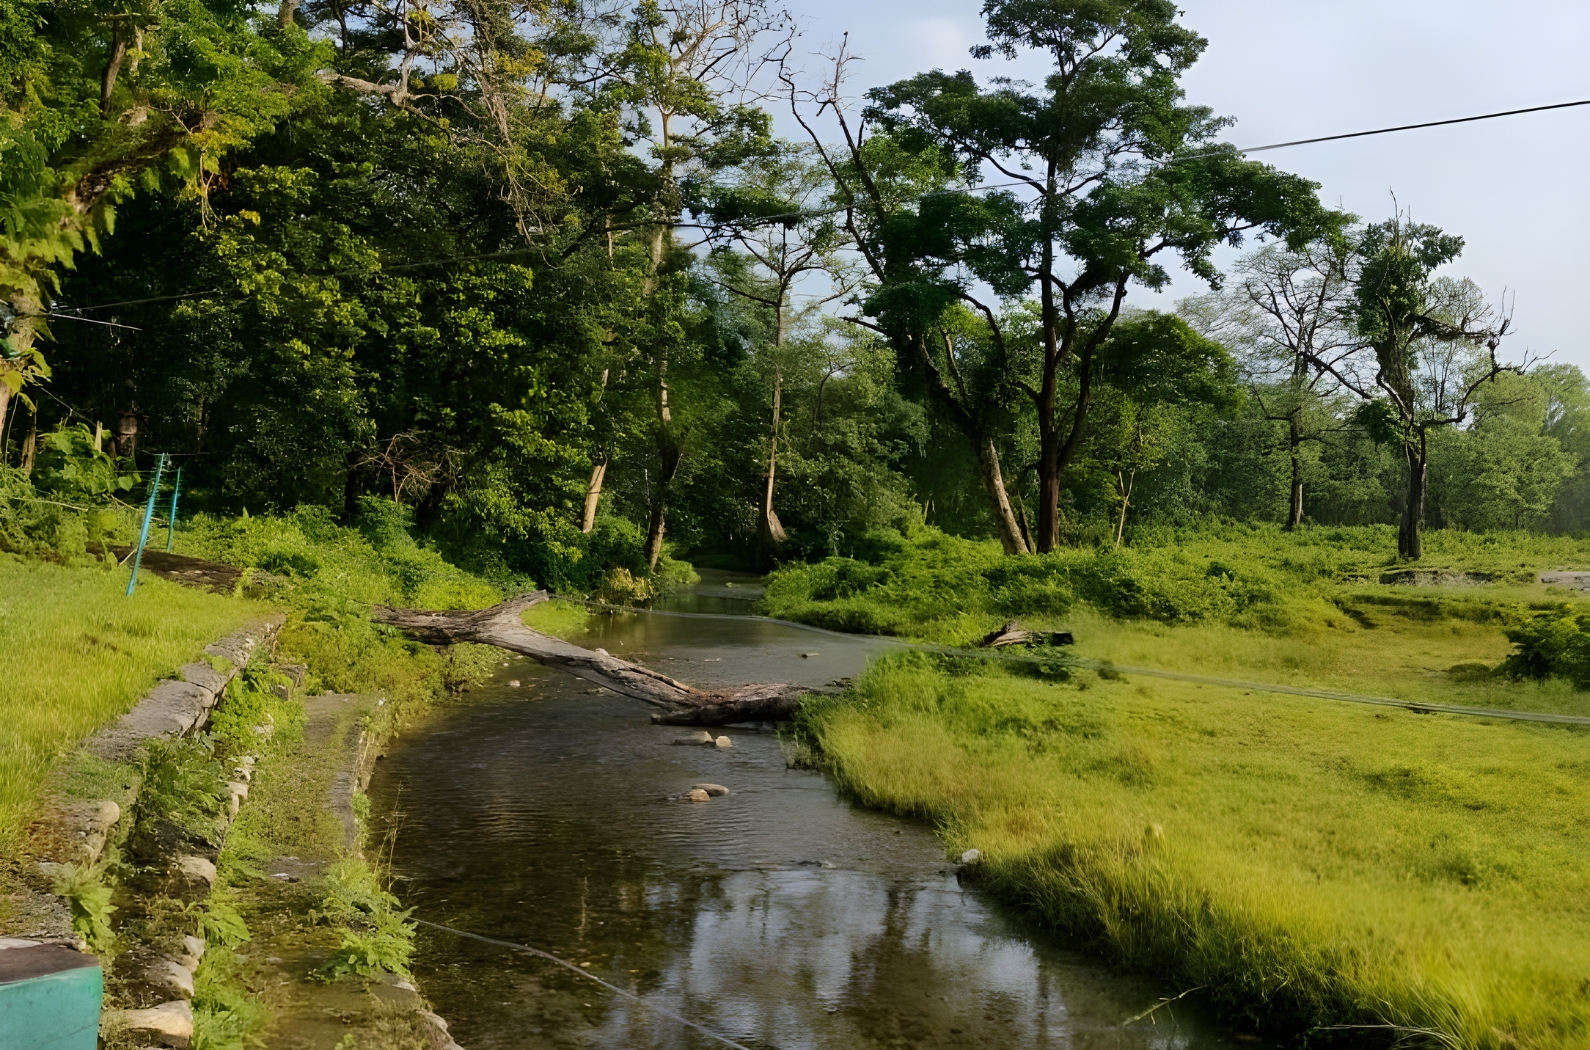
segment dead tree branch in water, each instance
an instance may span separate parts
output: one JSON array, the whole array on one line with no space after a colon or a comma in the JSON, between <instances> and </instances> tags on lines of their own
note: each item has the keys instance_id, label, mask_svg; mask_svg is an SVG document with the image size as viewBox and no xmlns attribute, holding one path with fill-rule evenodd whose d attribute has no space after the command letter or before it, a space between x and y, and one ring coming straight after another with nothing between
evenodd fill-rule
<instances>
[{"instance_id":1,"label":"dead tree branch in water","mask_svg":"<svg viewBox=\"0 0 1590 1050\"><path fill-rule=\"evenodd\" d=\"M400 609L382 605L371 606L372 621L396 627L420 641L438 645L465 641L490 645L521 654L616 692L664 709L652 721L666 724L707 726L756 721L788 720L811 689L791 684L755 684L724 691L701 690L644 667L616 658L600 650L587 650L524 625L522 612L551 596L544 590L520 595L486 609L471 611L435 611Z\"/></svg>"}]
</instances>

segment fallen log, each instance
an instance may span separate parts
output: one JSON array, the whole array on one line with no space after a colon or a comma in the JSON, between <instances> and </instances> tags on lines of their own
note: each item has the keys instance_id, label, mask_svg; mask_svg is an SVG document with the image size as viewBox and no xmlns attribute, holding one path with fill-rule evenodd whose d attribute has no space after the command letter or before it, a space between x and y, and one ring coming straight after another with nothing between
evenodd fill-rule
<instances>
[{"instance_id":1,"label":"fallen log","mask_svg":"<svg viewBox=\"0 0 1590 1050\"><path fill-rule=\"evenodd\" d=\"M1074 638L1071 632L1036 632L1020 628L1017 621L1010 621L988 634L977 643L977 647L986 648L1000 648L1013 645L1074 645Z\"/></svg>"},{"instance_id":2,"label":"fallen log","mask_svg":"<svg viewBox=\"0 0 1590 1050\"><path fill-rule=\"evenodd\" d=\"M788 720L811 689L791 684L755 684L724 691L701 690L650 669L617 658L600 650L588 650L527 627L522 620L523 611L551 597L545 590L520 595L486 609L470 611L435 611L402 609L381 605L372 605L371 618L375 622L397 627L418 641L439 645L465 641L490 645L527 656L609 690L665 709L653 716L654 723L708 726L743 722Z\"/></svg>"}]
</instances>

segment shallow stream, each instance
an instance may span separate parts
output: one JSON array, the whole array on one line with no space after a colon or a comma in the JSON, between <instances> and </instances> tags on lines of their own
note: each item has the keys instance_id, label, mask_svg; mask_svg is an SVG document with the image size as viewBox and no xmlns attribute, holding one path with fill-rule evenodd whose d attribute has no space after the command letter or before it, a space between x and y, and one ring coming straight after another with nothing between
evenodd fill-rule
<instances>
[{"instance_id":1,"label":"shallow stream","mask_svg":"<svg viewBox=\"0 0 1590 1050\"><path fill-rule=\"evenodd\" d=\"M751 1050L870 1050L874 1048L1205 1048L1236 1045L1232 1037L1183 1001L1132 1024L1121 1024L1171 993L1149 981L1126 977L1030 928L960 879L930 828L852 806L819 772L789 768L775 733L733 729L728 750L674 744L686 730L650 725L646 706L518 658L506 661L495 681L407 732L379 765L370 789L376 814L396 828L390 847L400 895L419 919L549 951L640 997L637 1003L538 958L422 927L415 966L422 987L466 1050L583 1049L694 1050L725 1045L652 1008L672 1011ZM880 642L828 636L765 622L635 615L594 616L584 643L706 687L770 680L820 685L859 673ZM749 611L750 579L715 574L675 607L714 612ZM695 804L678 798L699 781L727 786L730 795Z\"/></svg>"}]
</instances>

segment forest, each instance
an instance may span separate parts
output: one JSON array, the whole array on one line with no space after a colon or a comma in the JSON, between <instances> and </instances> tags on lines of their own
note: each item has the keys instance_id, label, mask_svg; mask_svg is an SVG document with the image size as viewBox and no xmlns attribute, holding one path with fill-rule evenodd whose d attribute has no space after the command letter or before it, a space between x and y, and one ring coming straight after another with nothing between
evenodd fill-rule
<instances>
[{"instance_id":1,"label":"forest","mask_svg":"<svg viewBox=\"0 0 1590 1050\"><path fill-rule=\"evenodd\" d=\"M376 995L338 1046L440 1046L416 974L469 1033L542 1031L452 989L438 930L543 957L570 972L523 998L588 1035L612 993L673 1003L598 1045L673 1046L644 1025L680 1021L725 1045L774 1046L865 1014L824 1046L888 1046L929 995L905 966L856 1004L779 1006L796 981L767 980L765 1010L670 998L709 953L677 941L715 863L695 855L672 890L655 859L713 818L799 840L803 819L842 823L857 886L917 844L925 944L976 943L1012 908L1101 972L1151 976L1163 998L1106 1024L1136 1040L1186 995L1225 1035L1302 1045L1554 1050L1590 1046L1583 772L1590 670L1590 377L1521 338L1514 300L1465 276L1464 232L1423 222L1415 187L1366 216L1327 206L1317 184L1226 142L1233 119L1190 100L1183 81L1209 45L1171 0L983 0L977 59L1041 65L1038 82L935 68L876 84L848 40L819 41L772 0L0 0L0 635L0 920L0 935L26 933L32 892L100 963L117 1023L174 1005L196 1050L243 1050L364 981L408 984L410 1042L369 1042L391 1018ZM414 915L465 923L400 868L421 850L350 765L469 737L436 726L492 716L470 761L409 763L447 778L438 841L473 826L459 852L565 866L444 886L472 906L510 893L485 936ZM219 712L114 763L81 749L191 669ZM83 863L47 861L50 813L129 813ZM1039 1045L990 1012L945 1009L943 1045ZM199 934L183 1003L158 1001L135 967ZM566 841L491 838L576 783L596 800L553 821ZM176 848L203 853L211 897L178 901L153 875ZM700 701L653 720L735 732L687 738L637 714L660 694ZM215 639L248 630L275 663L222 660ZM1022 926L1016 973L1054 974ZM735 814L814 783L771 822ZM941 1002L996 968L949 966ZM815 855L791 861L797 882L839 870ZM563 732L589 747L515 751ZM505 963L472 963L494 994ZM938 936L978 906L973 935Z\"/></svg>"},{"instance_id":2,"label":"forest","mask_svg":"<svg viewBox=\"0 0 1590 1050\"><path fill-rule=\"evenodd\" d=\"M8 0L0 65L6 343L0 397L7 482L68 503L133 487L168 452L191 510L254 515L319 504L347 516L370 496L403 505L427 542L472 571L589 591L615 566L644 577L665 558L756 568L862 550L870 534L925 523L956 535L998 538L1009 555L1088 543L1129 544L1141 530L1211 521L1399 525L1398 554L1418 558L1422 527L1574 533L1585 525L1590 388L1580 370L1514 346L1509 308L1461 276L1462 235L1412 221L1410 200L1369 219L1328 210L1307 181L1243 157L1219 139L1225 119L1184 101L1178 80L1205 46L1166 3L987 5L991 53L1043 53L1055 72L1044 85L990 84L937 70L865 90L844 48L817 55L784 13L757 0L703 0L683 5L458 3L415 7L287 1L276 11L204 1L119 11ZM1163 312L1134 303L1184 269L1209 289Z\"/></svg>"}]
</instances>

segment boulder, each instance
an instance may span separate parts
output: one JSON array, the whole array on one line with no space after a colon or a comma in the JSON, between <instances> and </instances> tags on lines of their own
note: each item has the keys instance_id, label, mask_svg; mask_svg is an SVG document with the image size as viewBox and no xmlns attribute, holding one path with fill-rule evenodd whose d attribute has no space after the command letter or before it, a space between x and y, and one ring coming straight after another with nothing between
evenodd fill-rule
<instances>
[{"instance_id":1,"label":"boulder","mask_svg":"<svg viewBox=\"0 0 1590 1050\"><path fill-rule=\"evenodd\" d=\"M188 1050L193 1036L193 1015L191 1005L187 1000L175 1000L148 1009L108 1011L105 1015L105 1028L137 1037L142 1041L158 1040L157 1044L179 1050Z\"/></svg>"},{"instance_id":2,"label":"boulder","mask_svg":"<svg viewBox=\"0 0 1590 1050\"><path fill-rule=\"evenodd\" d=\"M699 783L692 786L694 790L698 790L705 791L709 796L718 797L730 795L729 789L721 785L710 783Z\"/></svg>"},{"instance_id":3,"label":"boulder","mask_svg":"<svg viewBox=\"0 0 1590 1050\"><path fill-rule=\"evenodd\" d=\"M694 802L706 802L710 800L710 796L708 792L697 787L686 793L684 797L688 800Z\"/></svg>"},{"instance_id":4,"label":"boulder","mask_svg":"<svg viewBox=\"0 0 1590 1050\"><path fill-rule=\"evenodd\" d=\"M207 891L213 887L216 877L216 868L213 862L201 856L193 855L185 855L175 859L171 866L172 875L180 881L185 882L194 888Z\"/></svg>"},{"instance_id":5,"label":"boulder","mask_svg":"<svg viewBox=\"0 0 1590 1050\"><path fill-rule=\"evenodd\" d=\"M146 968L145 977L150 986L161 992L174 998L188 1000L194 996L194 984L193 973L180 962L168 959L158 959Z\"/></svg>"},{"instance_id":6,"label":"boulder","mask_svg":"<svg viewBox=\"0 0 1590 1050\"><path fill-rule=\"evenodd\" d=\"M712 734L705 731L700 731L675 738L673 743L677 745L711 745L715 742Z\"/></svg>"},{"instance_id":7,"label":"boulder","mask_svg":"<svg viewBox=\"0 0 1590 1050\"><path fill-rule=\"evenodd\" d=\"M199 965L206 948L206 942L201 938L189 935L182 937L184 953L178 958L178 962L191 973L195 971Z\"/></svg>"},{"instance_id":8,"label":"boulder","mask_svg":"<svg viewBox=\"0 0 1590 1050\"><path fill-rule=\"evenodd\" d=\"M726 749L733 746L731 739L725 735L723 736L718 736L715 741L715 746L719 749Z\"/></svg>"},{"instance_id":9,"label":"boulder","mask_svg":"<svg viewBox=\"0 0 1590 1050\"><path fill-rule=\"evenodd\" d=\"M958 862L963 865L972 865L978 863L981 859L982 855L980 850L974 848L967 850L960 855Z\"/></svg>"},{"instance_id":10,"label":"boulder","mask_svg":"<svg viewBox=\"0 0 1590 1050\"><path fill-rule=\"evenodd\" d=\"M226 786L229 794L228 808L231 816L235 817L240 809L241 802L249 796L249 786L247 782L240 780L228 782Z\"/></svg>"}]
</instances>

